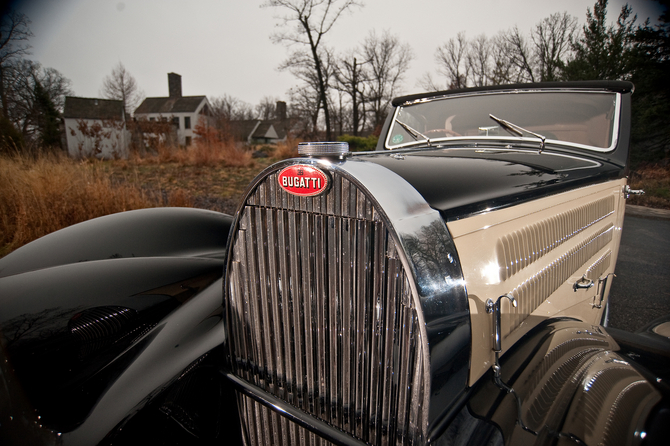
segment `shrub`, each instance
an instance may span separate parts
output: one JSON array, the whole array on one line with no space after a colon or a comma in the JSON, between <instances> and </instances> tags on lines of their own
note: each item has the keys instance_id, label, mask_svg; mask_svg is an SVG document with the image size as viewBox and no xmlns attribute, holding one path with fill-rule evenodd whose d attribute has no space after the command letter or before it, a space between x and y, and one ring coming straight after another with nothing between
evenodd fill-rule
<instances>
[{"instance_id":1,"label":"shrub","mask_svg":"<svg viewBox=\"0 0 670 446\"><path fill-rule=\"evenodd\" d=\"M372 135L365 137L349 135L343 135L338 137L338 141L347 142L349 146L350 151L354 152L361 151L371 151L375 150L377 143L379 137Z\"/></svg>"},{"instance_id":2,"label":"shrub","mask_svg":"<svg viewBox=\"0 0 670 446\"><path fill-rule=\"evenodd\" d=\"M0 114L0 154L4 153L7 154L16 153L20 152L24 144L23 137L21 133L14 126L9 119L7 119L4 115Z\"/></svg>"},{"instance_id":3,"label":"shrub","mask_svg":"<svg viewBox=\"0 0 670 446\"><path fill-rule=\"evenodd\" d=\"M285 141L277 143L271 156L280 160L292 158L298 156L298 147L299 141L289 138L288 137Z\"/></svg>"},{"instance_id":4,"label":"shrub","mask_svg":"<svg viewBox=\"0 0 670 446\"><path fill-rule=\"evenodd\" d=\"M659 164L650 164L637 167L631 174L629 182L631 189L641 189L645 191L645 194L640 196L631 196L627 201L628 204L639 205L658 208L670 209L670 166Z\"/></svg>"}]
</instances>

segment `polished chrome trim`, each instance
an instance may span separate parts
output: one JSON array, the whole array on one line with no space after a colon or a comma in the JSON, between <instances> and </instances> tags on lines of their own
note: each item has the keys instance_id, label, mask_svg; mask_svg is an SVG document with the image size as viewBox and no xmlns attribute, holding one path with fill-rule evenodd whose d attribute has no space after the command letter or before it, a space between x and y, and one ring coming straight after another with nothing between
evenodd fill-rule
<instances>
[{"instance_id":1,"label":"polished chrome trim","mask_svg":"<svg viewBox=\"0 0 670 446\"><path fill-rule=\"evenodd\" d=\"M489 298L486 302L486 312L489 314L493 314L493 334L494 342L493 351L498 354L502 351L501 316L502 311L500 302L503 297L507 298L511 303L513 307L517 307L517 301L510 293L499 296L495 302ZM497 354L496 356L494 372L498 372L500 368Z\"/></svg>"},{"instance_id":2,"label":"polished chrome trim","mask_svg":"<svg viewBox=\"0 0 670 446\"><path fill-rule=\"evenodd\" d=\"M417 346L399 345L405 358L415 354L417 362L415 370L408 370L406 361L401 369L372 377L378 382L369 387L383 389L369 394L370 401L364 402L365 391L343 395L355 405L381 411L382 424L399 416L398 423L406 423L405 416L418 417L409 424L416 427L417 440L426 439L430 407L431 372L427 326L431 321L457 317L469 324L467 298L455 248L444 222L438 212L429 207L421 195L400 176L377 164L352 159L340 162L312 159L296 159L280 163L265 170L246 191L247 198L240 207L231 233L240 234L239 243L229 240L230 248L236 249L229 257L228 275L243 275L247 256L263 256L263 249L247 249L263 239L252 234L253 221L265 222L256 228L280 225L276 242L267 234L268 246L277 244L282 252L290 251L290 256L283 260L251 259L253 264L268 266L248 272L255 277L301 277L295 259L333 255L334 259L324 264L338 271L314 270L315 276L298 283L281 283L281 287L307 287L329 277L338 277L339 271L338 262L349 264L366 243L382 243L377 251L385 251L386 242L379 240L366 240L367 231L351 228L360 240L349 239L352 248L342 251L337 247L319 250L326 243L317 241L320 231L309 229L312 219L323 219L317 226L330 227L341 215L359 225L383 225L393 243L388 242L388 261L399 265L390 267L406 273L406 280L389 276L389 285L377 284L374 279L383 275L375 273L371 275L373 290L382 287L398 287L404 299L400 308L415 309L415 313L404 311L371 317L402 318L401 327L416 327ZM273 341L266 338L272 329L260 330L259 320L272 317L270 308L254 308L248 313L243 312L241 299L226 297L232 313L260 316L258 321L249 321L256 331L246 339L231 335L232 348L239 351L258 348L254 355L264 362L257 364L259 372L244 372L240 378L255 383L251 373L263 379L257 385L273 392L275 396L288 395L287 402L317 416L334 417L334 424L356 436L361 427L350 425L350 415L340 409L349 404L346 400L332 407L323 405L321 401L290 400L293 390L274 387L284 373L291 373L294 366L296 375L304 376L303 361L288 368L285 358L280 358L269 347ZM316 197L293 197L283 192L272 180L278 171L291 164L311 164L329 173L334 180L332 189L325 195ZM292 341L285 336L283 349L293 355L298 352L297 347L313 341L315 346L339 342L337 337L327 336L317 317L314 321L292 320L283 322L284 327L294 327ZM274 294L262 295L263 290L237 288L240 282L235 281L225 291L228 296L247 296L255 302L274 299ZM410 411L389 405L393 379L398 381L399 388L411 389L412 394L392 404L403 406L414 400L418 405ZM441 248L445 265L430 265L431 260L422 254L420 241L426 241L424 248ZM364 360L371 362L384 357L381 352L394 348L391 342L380 340ZM319 392L335 392L336 378L329 382L295 382L300 388L318 386ZM356 290L343 289L327 299L318 300L333 305L338 300L349 301L348 295ZM295 238L286 240L284 235L305 231L303 239L315 240L309 245L296 243ZM359 364L352 363L349 368L351 387L357 386ZM239 322L229 315L231 334L244 332ZM342 314L346 320L357 324L362 312ZM330 358L331 375L341 373L336 358ZM274 210L264 203L278 202L281 209ZM261 340L265 347L254 346L251 337ZM304 291L298 299L310 299L312 294ZM276 212L288 212L286 216L273 220ZM323 240L334 241L338 237L325 235ZM317 325L301 329L301 323ZM343 283L360 283L344 278ZM307 360L304 365L311 366L315 361ZM278 373L265 374L270 368ZM318 368L327 365L316 361ZM303 339L303 333L314 333ZM383 364L390 371L392 364Z\"/></svg>"},{"instance_id":3,"label":"polished chrome trim","mask_svg":"<svg viewBox=\"0 0 670 446\"><path fill-rule=\"evenodd\" d=\"M326 440L334 444L344 446L358 445L359 446L365 446L365 443L337 429L309 414L300 410L280 399L229 372L222 372L223 376L229 380L234 385L238 391L277 413L294 423L316 434Z\"/></svg>"},{"instance_id":4,"label":"polished chrome trim","mask_svg":"<svg viewBox=\"0 0 670 446\"><path fill-rule=\"evenodd\" d=\"M577 89L557 89L502 90L444 95L407 102L395 107L392 123L395 122L402 108L409 106L442 100L472 96L533 93L554 93L558 92L567 93L610 94L615 95L615 103L614 120L611 131L612 141L609 147L604 148L552 139L546 139L545 144L551 144L552 148L566 147L604 153L612 151L617 147L621 115L621 93L607 90ZM425 145L439 148L441 143L451 144L462 141L503 141L516 145L520 142L537 145L537 139L526 137L502 137L498 136L494 138L485 136L456 137L431 140L429 145L426 141L414 141L399 145L389 146L391 136L390 127L384 142L384 149L393 151L404 148L410 148Z\"/></svg>"},{"instance_id":5,"label":"polished chrome trim","mask_svg":"<svg viewBox=\"0 0 670 446\"><path fill-rule=\"evenodd\" d=\"M344 158L349 152L349 143L338 141L332 142L300 142L298 145L298 153L301 155L313 157L331 157Z\"/></svg>"},{"instance_id":6,"label":"polished chrome trim","mask_svg":"<svg viewBox=\"0 0 670 446\"><path fill-rule=\"evenodd\" d=\"M640 196L645 194L645 191L641 189L635 190L631 189L629 185L625 185L623 189L624 198L627 199L631 196L629 195L635 195Z\"/></svg>"}]
</instances>

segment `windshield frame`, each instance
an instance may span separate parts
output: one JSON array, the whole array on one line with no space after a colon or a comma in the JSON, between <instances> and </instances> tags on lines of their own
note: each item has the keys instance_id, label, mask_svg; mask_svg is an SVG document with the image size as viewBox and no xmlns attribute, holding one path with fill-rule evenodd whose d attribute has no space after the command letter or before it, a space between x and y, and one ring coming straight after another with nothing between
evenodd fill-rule
<instances>
[{"instance_id":1,"label":"windshield frame","mask_svg":"<svg viewBox=\"0 0 670 446\"><path fill-rule=\"evenodd\" d=\"M546 146L562 147L585 150L592 152L605 153L615 150L618 144L621 114L621 92L601 89L549 88L530 88L528 89L497 90L448 94L413 100L404 102L396 106L384 141L384 149L393 151L400 149L414 148L423 146L430 147L442 147L455 144L462 145L465 141L478 145L482 142L488 143L509 144L516 146L520 144L538 146L540 142L536 136L526 136L518 137L510 135L441 137L427 140L413 140L405 143L392 145L390 140L393 128L397 123L398 117L404 108L431 102L467 97L514 94L560 93L601 94L614 95L615 105L612 127L611 142L609 147L600 147L548 138L546 138ZM505 115L500 117L505 119Z\"/></svg>"}]
</instances>

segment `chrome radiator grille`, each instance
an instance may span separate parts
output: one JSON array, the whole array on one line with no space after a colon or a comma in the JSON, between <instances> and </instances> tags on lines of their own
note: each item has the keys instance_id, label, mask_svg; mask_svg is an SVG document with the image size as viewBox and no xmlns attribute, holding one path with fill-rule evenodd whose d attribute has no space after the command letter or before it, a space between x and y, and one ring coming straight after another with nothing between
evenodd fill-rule
<instances>
[{"instance_id":1,"label":"chrome radiator grille","mask_svg":"<svg viewBox=\"0 0 670 446\"><path fill-rule=\"evenodd\" d=\"M422 441L425 434L425 401L429 388L423 378L425 361L415 300L393 238L369 199L347 179L335 175L330 192L320 197L299 198L289 195L279 187L276 172L267 177L248 198L242 211L233 243L229 275L228 305L230 345L233 373L265 391L347 433L370 444L414 444ZM249 442L293 444L295 427L291 423L274 421L275 428L284 433L263 437L250 433L259 426L253 418L257 413L270 420L278 418L268 411L243 400L241 406Z\"/></svg>"}]
</instances>

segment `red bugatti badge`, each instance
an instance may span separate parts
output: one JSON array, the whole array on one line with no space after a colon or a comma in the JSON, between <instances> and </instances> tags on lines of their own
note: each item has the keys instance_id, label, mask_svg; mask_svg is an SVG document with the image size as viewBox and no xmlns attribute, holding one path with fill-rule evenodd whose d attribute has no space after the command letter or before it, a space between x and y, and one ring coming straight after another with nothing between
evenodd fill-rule
<instances>
[{"instance_id":1,"label":"red bugatti badge","mask_svg":"<svg viewBox=\"0 0 670 446\"><path fill-rule=\"evenodd\" d=\"M289 166L280 171L278 178L279 185L286 191L291 194L298 196L315 196L321 194L327 189L329 180L328 176L322 171L314 166L299 164Z\"/></svg>"}]
</instances>

